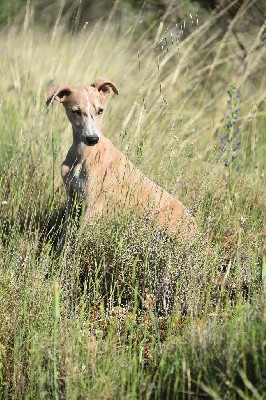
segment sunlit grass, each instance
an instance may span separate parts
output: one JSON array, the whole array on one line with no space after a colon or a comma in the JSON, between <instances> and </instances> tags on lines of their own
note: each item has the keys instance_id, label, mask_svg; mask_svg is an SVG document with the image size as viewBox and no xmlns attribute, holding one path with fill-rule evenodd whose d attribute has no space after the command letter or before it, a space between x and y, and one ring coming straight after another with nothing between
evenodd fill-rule
<instances>
[{"instance_id":1,"label":"sunlit grass","mask_svg":"<svg viewBox=\"0 0 266 400\"><path fill-rule=\"evenodd\" d=\"M21 28L12 29L1 38L0 91L1 107L0 240L0 398L47 398L148 399L175 398L261 399L265 390L265 299L261 276L264 237L265 189L265 76L263 70L265 50L262 46L263 27L246 39L249 47L245 62L241 62L241 53L229 27L225 35L221 36L218 17L214 16L194 27L191 35L176 37L176 31L160 25L155 38L142 36L139 40L129 32L123 36L111 21L105 26L88 27L76 35L70 35L59 22L49 33L31 25L30 19ZM193 211L202 235L194 244L183 244L157 231L145 221L129 216L115 221L101 220L83 231L76 230L60 255L54 251L64 212L65 196L60 176L60 165L71 143L71 130L63 109L56 105L46 112L43 93L53 84L91 83L98 76L113 80L119 88L119 96L111 98L106 110L103 131L141 170L180 199ZM220 137L233 136L237 129L240 139L238 157L227 167ZM228 101L228 91L233 84L237 89L240 110L236 113ZM236 25L248 10L245 4L234 19ZM236 153L227 148L229 160ZM235 121L236 127L228 127L228 121Z\"/></svg>"}]
</instances>

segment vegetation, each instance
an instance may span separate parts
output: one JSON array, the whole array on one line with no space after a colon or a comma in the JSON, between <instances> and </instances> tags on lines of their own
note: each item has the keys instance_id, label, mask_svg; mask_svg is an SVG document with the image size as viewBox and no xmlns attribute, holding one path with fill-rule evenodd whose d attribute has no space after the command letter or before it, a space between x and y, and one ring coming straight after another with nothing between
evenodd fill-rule
<instances>
[{"instance_id":1,"label":"vegetation","mask_svg":"<svg viewBox=\"0 0 266 400\"><path fill-rule=\"evenodd\" d=\"M1 36L0 91L1 97L0 202L0 398L20 399L265 399L266 374L266 319L265 296L266 256L264 247L266 190L265 185L266 120L265 105L265 25L250 25L248 32L240 29L237 38L234 30L243 25L252 3L245 1L230 21L224 17L229 8L223 8L200 21L194 14L181 24L159 22L150 29L139 31L139 21L124 33L112 20L68 32L58 13L54 27L45 30L34 22L34 10L28 6L22 25L11 25ZM131 215L114 220L101 220L85 229L77 229L78 221L74 216L71 238L61 253L55 251L65 209L65 196L60 176L60 165L71 142L71 130L65 114L58 104L45 111L44 92L55 83L90 83L99 75L117 83L120 95L110 99L105 115L103 131L142 171L183 201L195 215L201 235L194 243L183 243Z\"/></svg>"}]
</instances>

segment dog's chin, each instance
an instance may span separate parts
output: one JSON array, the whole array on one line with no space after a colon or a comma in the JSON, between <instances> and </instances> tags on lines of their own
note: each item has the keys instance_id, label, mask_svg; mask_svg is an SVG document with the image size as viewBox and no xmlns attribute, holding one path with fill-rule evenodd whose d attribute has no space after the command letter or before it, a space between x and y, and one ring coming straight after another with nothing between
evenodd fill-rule
<instances>
[{"instance_id":1,"label":"dog's chin","mask_svg":"<svg viewBox=\"0 0 266 400\"><path fill-rule=\"evenodd\" d=\"M91 147L96 145L98 142L96 143L89 143L85 142L86 145Z\"/></svg>"}]
</instances>

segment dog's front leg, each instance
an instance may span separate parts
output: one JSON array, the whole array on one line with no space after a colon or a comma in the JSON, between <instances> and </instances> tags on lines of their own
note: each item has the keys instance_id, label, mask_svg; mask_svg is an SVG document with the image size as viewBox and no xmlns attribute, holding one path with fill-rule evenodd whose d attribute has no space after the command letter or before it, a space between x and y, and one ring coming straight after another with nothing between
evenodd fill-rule
<instances>
[{"instance_id":1,"label":"dog's front leg","mask_svg":"<svg viewBox=\"0 0 266 400\"><path fill-rule=\"evenodd\" d=\"M63 247L65 243L67 238L67 234L69 219L70 218L73 206L73 196L72 196L68 194L67 203L65 212L63 225L60 237L58 244L58 248L60 251Z\"/></svg>"},{"instance_id":2,"label":"dog's front leg","mask_svg":"<svg viewBox=\"0 0 266 400\"><path fill-rule=\"evenodd\" d=\"M66 241L68 234L70 218L78 215L81 209L81 205L83 200L86 186L86 176L80 172L83 163L74 163L69 165L64 162L61 167L61 174L65 187L67 195L67 202L63 225L58 246L59 249L62 249Z\"/></svg>"},{"instance_id":3,"label":"dog's front leg","mask_svg":"<svg viewBox=\"0 0 266 400\"><path fill-rule=\"evenodd\" d=\"M77 163L75 159L71 165L71 162L68 163L64 162L61 167L61 174L65 187L68 192L77 194L78 195L83 195L85 190L86 182L85 175L84 177L81 173L82 162Z\"/></svg>"}]
</instances>

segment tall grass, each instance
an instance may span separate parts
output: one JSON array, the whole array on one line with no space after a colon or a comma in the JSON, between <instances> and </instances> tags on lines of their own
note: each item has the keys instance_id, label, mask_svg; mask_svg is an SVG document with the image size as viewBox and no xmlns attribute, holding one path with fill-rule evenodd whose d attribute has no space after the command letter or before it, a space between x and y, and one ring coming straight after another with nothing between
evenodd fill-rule
<instances>
[{"instance_id":1,"label":"tall grass","mask_svg":"<svg viewBox=\"0 0 266 400\"><path fill-rule=\"evenodd\" d=\"M73 35L67 33L58 18L54 29L46 32L32 24L29 10L23 27L11 29L1 37L0 91L1 95L0 202L1 211L0 272L0 398L29 399L37 398L98 399L194 399L199 398L232 399L264 399L266 378L265 303L261 272L263 254L265 199L265 89L263 27L242 35L248 51L244 58L231 29L242 22L250 3L245 2L223 36L219 26L224 10L195 26L189 35L184 27L158 25L154 38L149 31L138 38L129 31L123 35L111 20L105 25L97 24ZM60 176L60 165L71 143L70 126L59 104L46 112L44 105L44 92L52 84L90 83L99 76L115 81L121 94L111 99L106 110L103 131L142 171L183 201L194 214L203 236L191 245L180 243L132 215L114 220L100 220L80 233L76 228L61 254L54 252L65 209L65 197Z\"/></svg>"}]
</instances>

